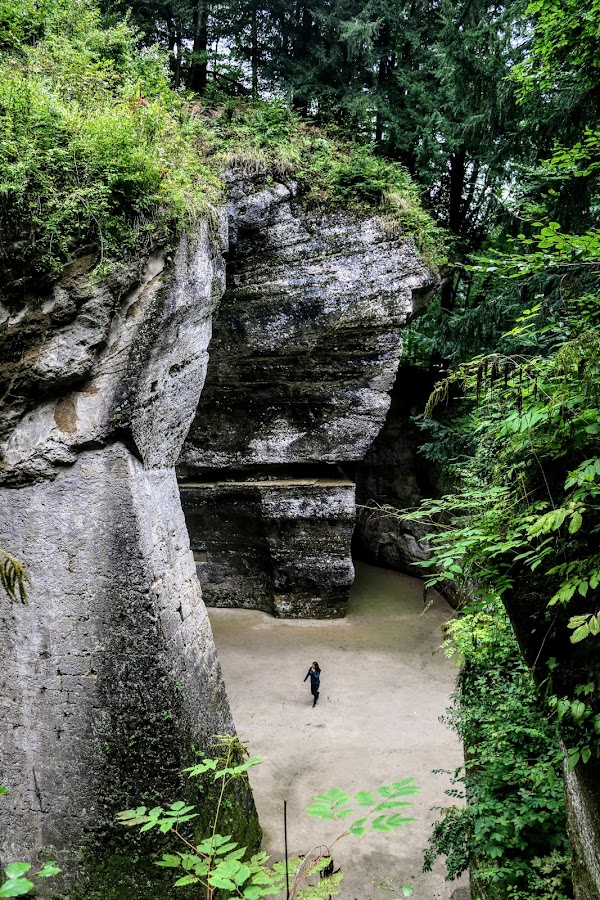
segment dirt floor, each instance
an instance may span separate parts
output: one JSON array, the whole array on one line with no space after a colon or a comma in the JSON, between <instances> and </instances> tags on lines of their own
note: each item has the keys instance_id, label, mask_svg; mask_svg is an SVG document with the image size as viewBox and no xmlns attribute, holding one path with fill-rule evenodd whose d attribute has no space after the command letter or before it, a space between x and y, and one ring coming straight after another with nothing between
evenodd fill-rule
<instances>
[{"instance_id":1,"label":"dirt floor","mask_svg":"<svg viewBox=\"0 0 600 900\"><path fill-rule=\"evenodd\" d=\"M250 754L260 754L265 762L251 770L251 782L265 838L263 847L278 859L283 856L283 799L288 800L288 836L290 853L306 853L319 844L332 842L341 826L307 817L304 810L314 795L336 786L351 794L413 776L421 789L410 812L417 820L398 832L344 838L336 847L334 857L345 873L340 897L346 900L402 896L377 889L391 875L396 886L412 883L414 900L448 900L458 883L445 883L443 865L438 861L432 873L422 873L422 856L435 815L432 807L451 802L443 794L449 783L448 776L431 774L433 769L455 769L463 760L457 738L439 721L454 685L456 670L438 649L442 639L440 626L453 612L440 597L424 614L421 581L360 563L346 620L280 620L255 611L212 609L209 613L237 729L249 743ZM323 672L319 703L313 710L309 684L302 681L313 659L318 661Z\"/></svg>"}]
</instances>

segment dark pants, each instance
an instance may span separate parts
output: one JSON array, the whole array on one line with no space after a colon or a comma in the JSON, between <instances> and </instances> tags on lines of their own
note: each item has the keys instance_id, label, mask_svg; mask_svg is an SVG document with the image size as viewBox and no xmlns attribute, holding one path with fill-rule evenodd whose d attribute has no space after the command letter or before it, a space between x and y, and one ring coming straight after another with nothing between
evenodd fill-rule
<instances>
[{"instance_id":1,"label":"dark pants","mask_svg":"<svg viewBox=\"0 0 600 900\"><path fill-rule=\"evenodd\" d=\"M311 682L311 695L312 693L314 699L313 704L314 705L316 704L319 694L319 687L320 687L319 683L317 683Z\"/></svg>"}]
</instances>

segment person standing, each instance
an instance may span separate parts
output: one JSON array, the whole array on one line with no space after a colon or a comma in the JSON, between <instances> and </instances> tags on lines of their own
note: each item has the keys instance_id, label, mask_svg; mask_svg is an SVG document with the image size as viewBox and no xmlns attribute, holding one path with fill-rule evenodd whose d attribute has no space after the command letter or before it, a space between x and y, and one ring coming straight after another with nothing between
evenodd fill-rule
<instances>
[{"instance_id":1,"label":"person standing","mask_svg":"<svg viewBox=\"0 0 600 900\"><path fill-rule=\"evenodd\" d=\"M321 671L318 662L313 662L304 679L304 683L310 676L310 681L311 693L313 697L313 708L315 707L319 696Z\"/></svg>"}]
</instances>

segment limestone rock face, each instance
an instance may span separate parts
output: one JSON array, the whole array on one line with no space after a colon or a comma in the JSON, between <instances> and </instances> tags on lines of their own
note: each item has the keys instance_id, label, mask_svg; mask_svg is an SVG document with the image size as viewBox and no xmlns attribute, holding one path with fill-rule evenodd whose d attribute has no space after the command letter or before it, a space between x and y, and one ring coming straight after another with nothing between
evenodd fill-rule
<instances>
[{"instance_id":1,"label":"limestone rock face","mask_svg":"<svg viewBox=\"0 0 600 900\"><path fill-rule=\"evenodd\" d=\"M173 467L194 414L204 380L213 309L225 282L221 251L204 227L193 237L183 237L171 263L158 253L138 268L99 286L90 278L86 259L70 267L45 301L13 310L4 325L0 373L4 394L1 420L0 513L2 546L28 564L32 582L27 606L0 601L0 631L3 714L0 729L1 780L11 791L0 806L2 863L47 853L74 876L78 853L98 832L109 833L115 812L136 800L168 798L182 793L180 768L191 759L193 746L207 746L210 735L234 729L196 574Z\"/></svg>"},{"instance_id":2,"label":"limestone rock face","mask_svg":"<svg viewBox=\"0 0 600 900\"><path fill-rule=\"evenodd\" d=\"M359 220L346 213L310 214L296 201L294 185L234 183L230 212L230 253L227 268L227 288L215 317L206 384L177 468L191 540L197 554L197 570L211 604L249 606L287 615L343 615L353 575L350 554L350 536L354 505L353 490L342 468L362 459L384 422L401 351L401 329L436 283L418 257L412 242L390 239L378 218ZM290 549L282 569L282 540L273 536L276 522L280 535L285 520ZM323 493L318 513L313 511L317 479L336 483ZM297 499L293 509L287 502L290 491Z\"/></svg>"},{"instance_id":3,"label":"limestone rock face","mask_svg":"<svg viewBox=\"0 0 600 900\"><path fill-rule=\"evenodd\" d=\"M291 478L278 481L245 481L181 485L181 495L205 602L211 606L260 609L282 617L333 617L343 615L347 606L348 588L355 576L349 550L355 517L354 484L346 479Z\"/></svg>"},{"instance_id":4,"label":"limestone rock face","mask_svg":"<svg viewBox=\"0 0 600 900\"><path fill-rule=\"evenodd\" d=\"M254 466L360 461L383 425L401 351L401 332L422 293L433 281L415 252L413 243L389 239L377 218L357 222L342 212L312 217L295 204L293 186L278 185L251 193L248 185L241 184L241 195L231 207L231 247L227 270L227 289L215 318L206 385L179 463L180 473L247 469Z\"/></svg>"}]
</instances>

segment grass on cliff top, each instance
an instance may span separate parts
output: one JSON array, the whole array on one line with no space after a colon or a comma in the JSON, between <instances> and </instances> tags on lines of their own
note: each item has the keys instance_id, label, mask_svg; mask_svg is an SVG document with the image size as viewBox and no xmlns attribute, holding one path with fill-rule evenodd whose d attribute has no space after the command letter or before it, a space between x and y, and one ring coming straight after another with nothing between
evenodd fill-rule
<instances>
[{"instance_id":1,"label":"grass on cliff top","mask_svg":"<svg viewBox=\"0 0 600 900\"><path fill-rule=\"evenodd\" d=\"M391 237L412 237L427 262L435 268L441 261L444 251L444 235L422 206L419 189L403 166L375 155L370 147L351 141L344 135L303 120L283 101L245 102L228 99L209 107L193 106L195 116L204 122L204 128L199 128L199 138L206 154L213 154L220 172L226 167L247 175L289 179L298 182L303 202L306 206L319 209L343 208L363 215L377 213Z\"/></svg>"},{"instance_id":2,"label":"grass on cliff top","mask_svg":"<svg viewBox=\"0 0 600 900\"><path fill-rule=\"evenodd\" d=\"M55 276L74 251L91 242L98 247L101 262L144 249L198 218L220 196L221 181L196 151L194 137L185 127L186 103L170 89L166 60L156 51L138 51L135 34L126 22L106 29L95 6L85 0L0 0L0 274L6 282L24 276Z\"/></svg>"},{"instance_id":3,"label":"grass on cliff top","mask_svg":"<svg viewBox=\"0 0 600 900\"><path fill-rule=\"evenodd\" d=\"M308 205L323 208L342 205L359 211L378 210L393 235L412 236L431 265L439 259L442 243L438 229L420 205L418 191L405 170L374 156L368 148L328 134L302 121L281 102L249 103L222 99L209 108L170 88L167 58L156 49L140 49L136 33L127 22L106 28L93 0L0 0L0 278L21 292L30 280L52 279L74 252L89 244L97 246L101 270L119 258L130 256L166 241L223 202L226 192L221 176L225 168L237 167L251 176L295 178Z\"/></svg>"}]
</instances>

